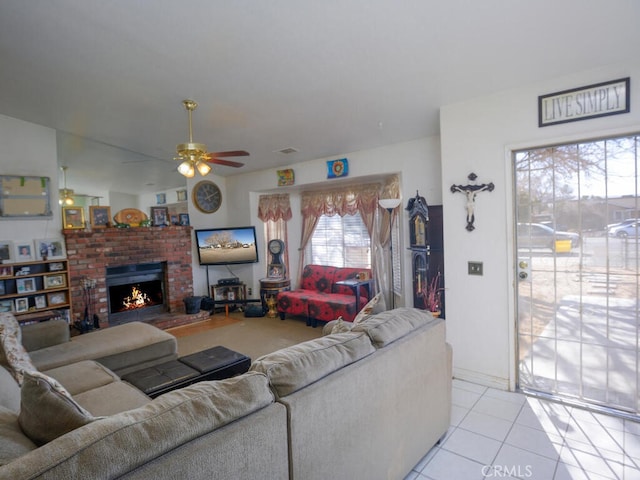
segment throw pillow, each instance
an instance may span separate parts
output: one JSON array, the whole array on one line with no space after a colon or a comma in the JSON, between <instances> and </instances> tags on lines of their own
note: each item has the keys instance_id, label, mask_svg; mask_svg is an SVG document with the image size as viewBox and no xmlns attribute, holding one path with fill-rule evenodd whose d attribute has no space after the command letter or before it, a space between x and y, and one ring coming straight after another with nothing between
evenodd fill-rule
<instances>
[{"instance_id":1,"label":"throw pillow","mask_svg":"<svg viewBox=\"0 0 640 480\"><path fill-rule=\"evenodd\" d=\"M382 293L380 292L371 299L356 316L353 321L353 325L359 324L361 322L365 319L374 314L382 312L382 305L380 302Z\"/></svg>"},{"instance_id":2,"label":"throw pillow","mask_svg":"<svg viewBox=\"0 0 640 480\"><path fill-rule=\"evenodd\" d=\"M0 348L4 356L4 360L10 369L11 373L19 384L22 385L24 371L35 371L36 369L32 363L30 357L21 342L21 332L19 324L13 315L5 312L0 314Z\"/></svg>"},{"instance_id":3,"label":"throw pillow","mask_svg":"<svg viewBox=\"0 0 640 480\"><path fill-rule=\"evenodd\" d=\"M341 316L336 320L336 322L331 331L332 334L339 333L349 332L351 329L352 325L345 322Z\"/></svg>"},{"instance_id":4,"label":"throw pillow","mask_svg":"<svg viewBox=\"0 0 640 480\"><path fill-rule=\"evenodd\" d=\"M40 372L34 371L32 372L24 372L24 380L21 390L21 408L18 420L23 431L35 444L42 445L66 433L91 422L97 419L75 402L71 396L61 384L52 378Z\"/></svg>"}]
</instances>

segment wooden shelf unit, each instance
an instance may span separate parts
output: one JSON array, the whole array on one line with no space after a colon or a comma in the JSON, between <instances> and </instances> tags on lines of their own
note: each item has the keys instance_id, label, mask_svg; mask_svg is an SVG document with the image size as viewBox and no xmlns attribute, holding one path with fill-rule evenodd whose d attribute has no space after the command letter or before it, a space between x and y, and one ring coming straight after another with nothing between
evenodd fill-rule
<instances>
[{"instance_id":1,"label":"wooden shelf unit","mask_svg":"<svg viewBox=\"0 0 640 480\"><path fill-rule=\"evenodd\" d=\"M31 323L61 317L68 321L72 318L71 313L71 298L68 259L56 259L5 264L0 264L0 311L10 311L20 323Z\"/></svg>"}]
</instances>

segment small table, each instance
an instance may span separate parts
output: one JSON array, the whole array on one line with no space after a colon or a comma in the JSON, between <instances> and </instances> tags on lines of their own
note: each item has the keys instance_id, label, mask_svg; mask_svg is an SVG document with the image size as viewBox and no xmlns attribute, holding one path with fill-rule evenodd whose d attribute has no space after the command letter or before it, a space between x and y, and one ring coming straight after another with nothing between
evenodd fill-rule
<instances>
[{"instance_id":1,"label":"small table","mask_svg":"<svg viewBox=\"0 0 640 480\"><path fill-rule=\"evenodd\" d=\"M355 296L356 304L356 311L359 311L360 307L360 287L364 287L367 291L367 298L371 300L371 286L373 279L368 279L364 280L352 278L334 282L332 289L337 285L341 286L345 286L351 288Z\"/></svg>"},{"instance_id":2,"label":"small table","mask_svg":"<svg viewBox=\"0 0 640 480\"><path fill-rule=\"evenodd\" d=\"M264 278L260 280L260 296L264 310L268 307L266 302L267 296L277 296L278 293L285 291L289 291L291 282L289 278L283 278L279 279L275 278Z\"/></svg>"}]
</instances>

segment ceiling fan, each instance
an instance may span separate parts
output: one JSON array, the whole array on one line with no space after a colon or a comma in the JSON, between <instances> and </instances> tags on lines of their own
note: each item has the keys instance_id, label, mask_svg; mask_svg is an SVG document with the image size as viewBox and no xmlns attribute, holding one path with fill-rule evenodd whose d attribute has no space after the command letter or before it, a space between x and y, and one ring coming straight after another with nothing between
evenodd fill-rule
<instances>
[{"instance_id":1,"label":"ceiling fan","mask_svg":"<svg viewBox=\"0 0 640 480\"><path fill-rule=\"evenodd\" d=\"M249 156L248 152L241 150L211 153L206 151L206 145L199 143L194 143L192 133L192 112L197 108L198 104L193 100L187 99L182 102L188 113L189 139L188 143L177 144L177 155L179 156L174 159L182 161L177 169L183 175L188 178L194 177L196 169L203 176L208 174L211 170L210 163L238 168L243 166L243 163L223 159L222 157L232 157Z\"/></svg>"}]
</instances>

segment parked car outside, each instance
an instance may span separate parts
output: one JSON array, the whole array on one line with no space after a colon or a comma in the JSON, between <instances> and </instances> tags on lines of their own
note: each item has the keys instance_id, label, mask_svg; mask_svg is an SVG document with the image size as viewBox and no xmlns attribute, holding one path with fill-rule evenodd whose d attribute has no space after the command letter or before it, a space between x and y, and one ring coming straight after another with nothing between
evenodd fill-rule
<instances>
[{"instance_id":1,"label":"parked car outside","mask_svg":"<svg viewBox=\"0 0 640 480\"><path fill-rule=\"evenodd\" d=\"M518 223L517 228L518 248L545 248L556 249L556 241L570 240L572 249L580 245L580 235L576 233L570 232L557 231L546 225L535 223Z\"/></svg>"},{"instance_id":2,"label":"parked car outside","mask_svg":"<svg viewBox=\"0 0 640 480\"><path fill-rule=\"evenodd\" d=\"M619 238L634 237L638 237L638 230L640 227L640 222L636 220L632 223L624 226L620 226L616 228L609 230L609 235L614 236Z\"/></svg>"},{"instance_id":3,"label":"parked car outside","mask_svg":"<svg viewBox=\"0 0 640 480\"><path fill-rule=\"evenodd\" d=\"M607 226L607 233L610 235L614 235L620 230L625 228L638 222L638 219L634 218L632 219L628 219L622 222L617 223L615 224L611 224Z\"/></svg>"}]
</instances>

